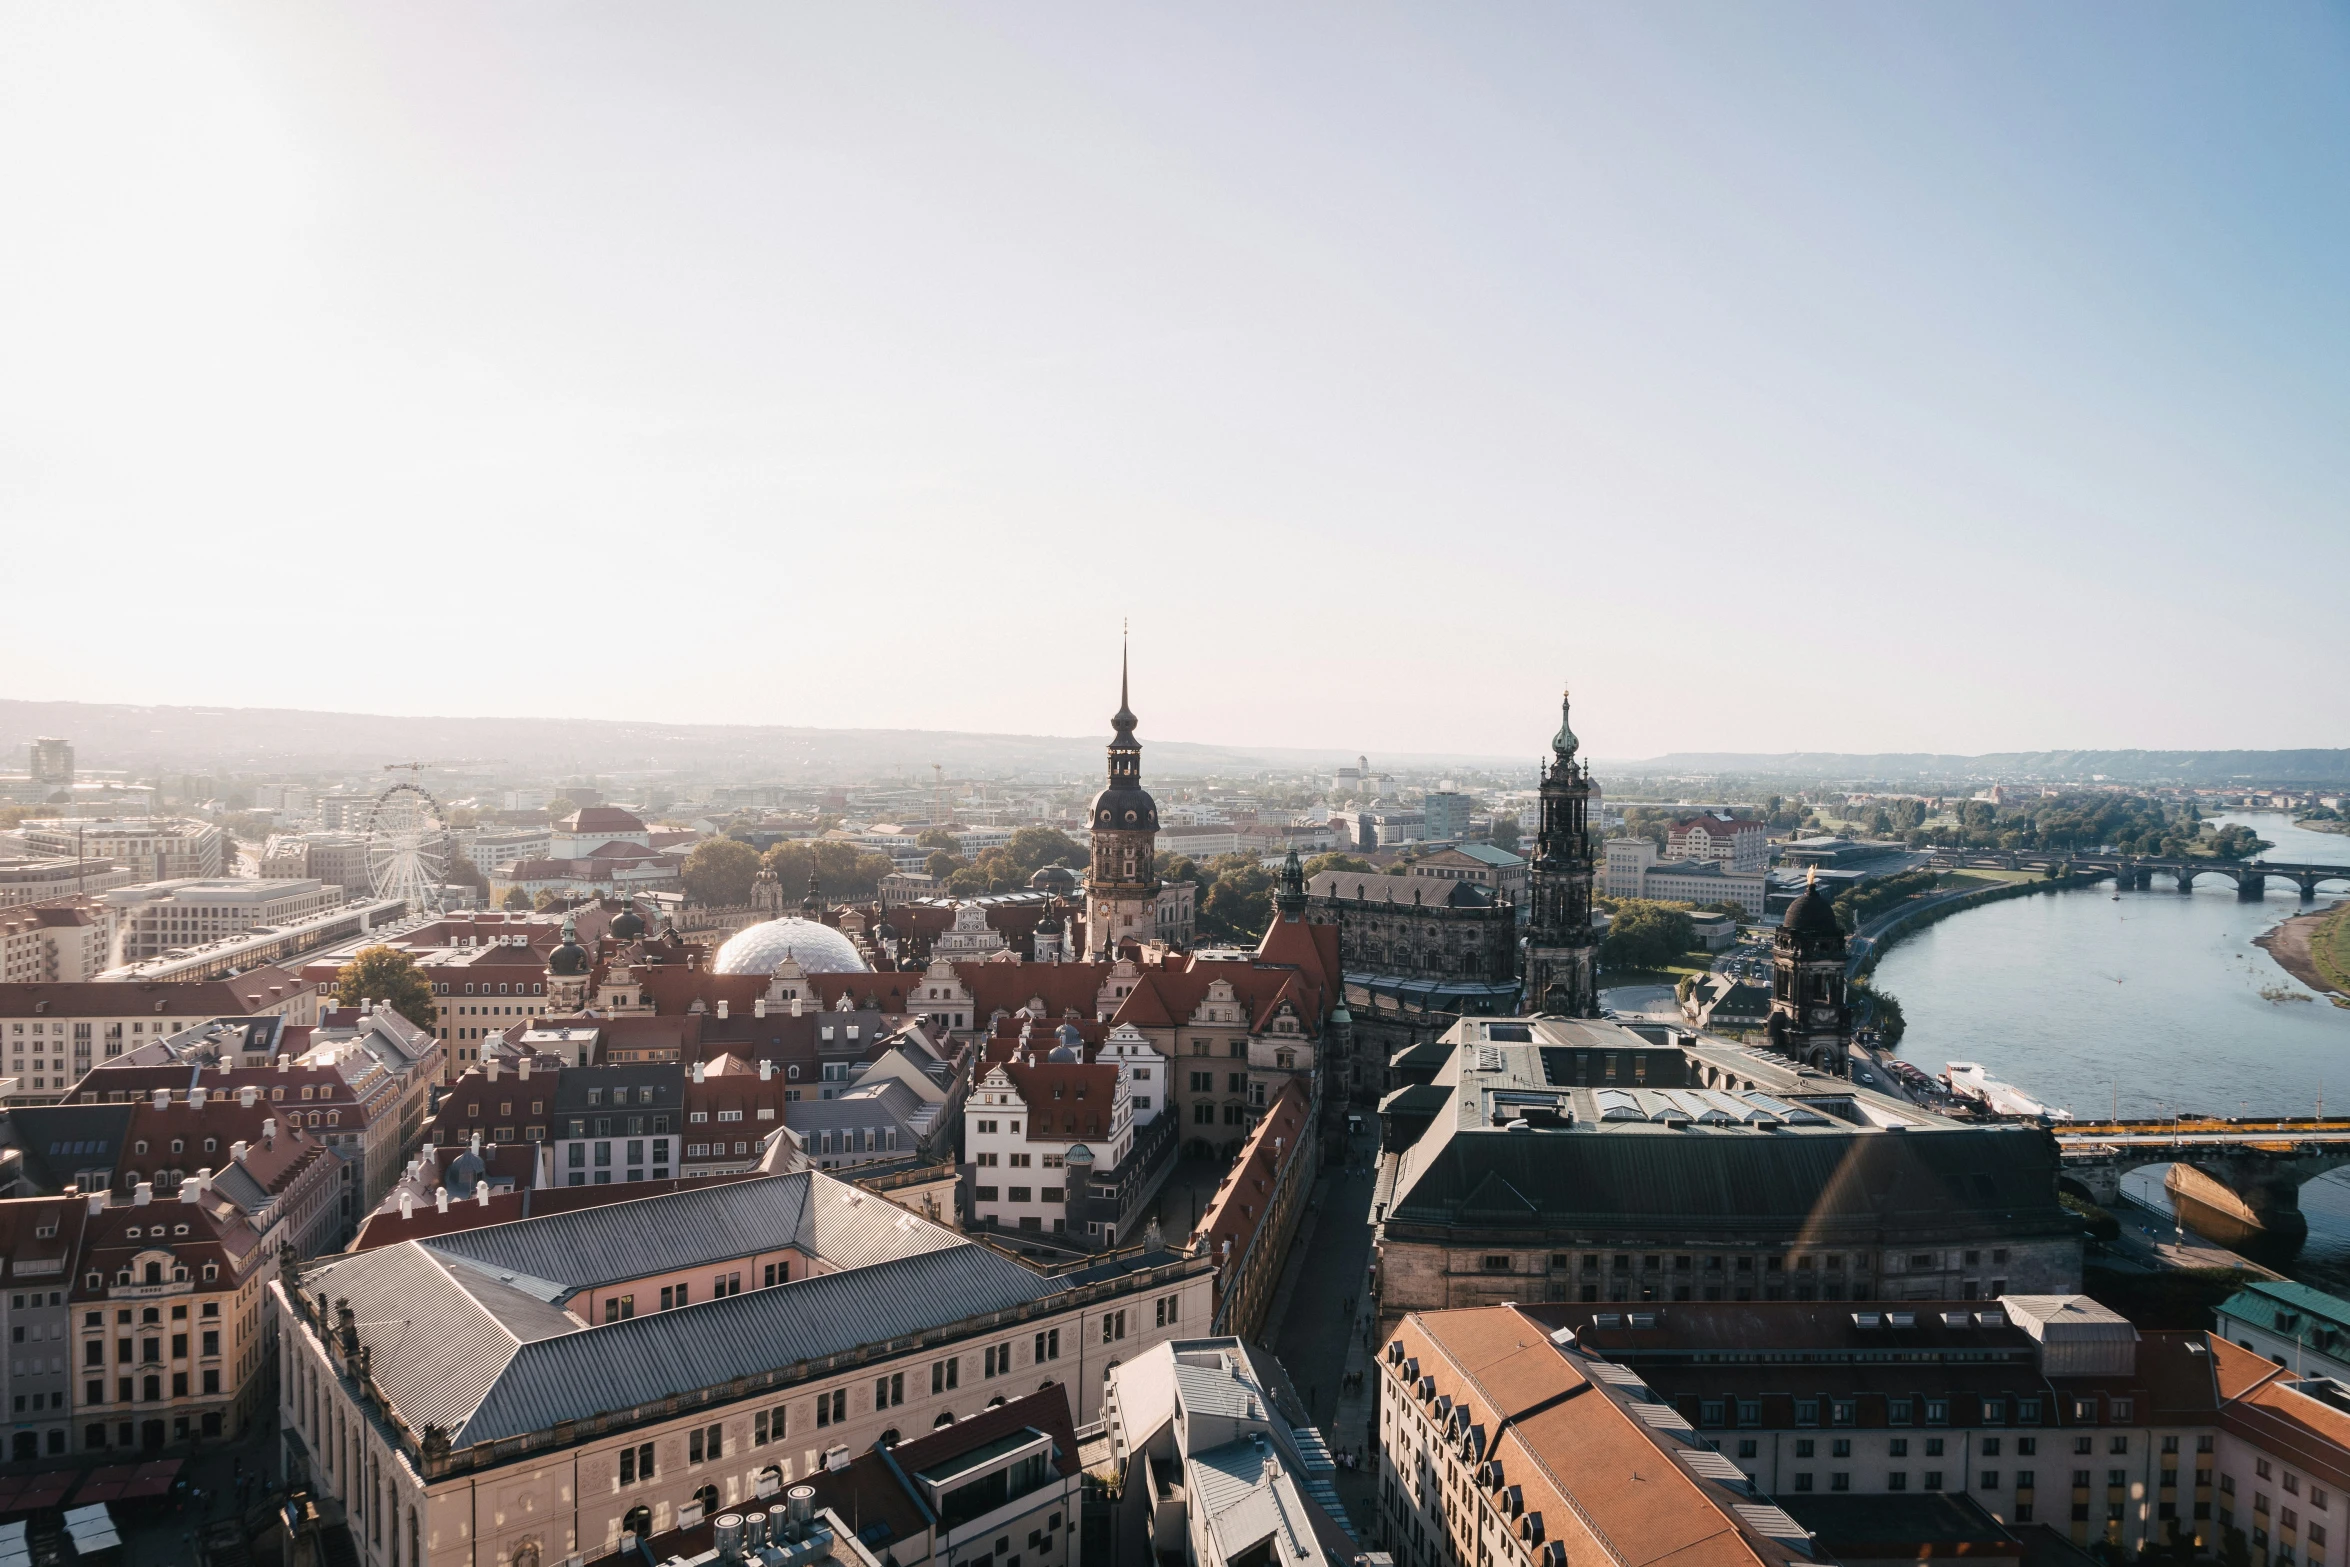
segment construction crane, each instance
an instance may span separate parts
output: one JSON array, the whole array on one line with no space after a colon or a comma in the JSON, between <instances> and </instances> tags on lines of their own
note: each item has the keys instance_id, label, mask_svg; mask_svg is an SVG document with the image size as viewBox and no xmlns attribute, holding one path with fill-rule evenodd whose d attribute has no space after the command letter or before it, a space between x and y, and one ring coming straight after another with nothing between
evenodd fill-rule
<instances>
[{"instance_id":1,"label":"construction crane","mask_svg":"<svg viewBox=\"0 0 2350 1567\"><path fill-rule=\"evenodd\" d=\"M409 770L413 776L419 776L423 768L431 764L419 761L383 763L383 770Z\"/></svg>"}]
</instances>

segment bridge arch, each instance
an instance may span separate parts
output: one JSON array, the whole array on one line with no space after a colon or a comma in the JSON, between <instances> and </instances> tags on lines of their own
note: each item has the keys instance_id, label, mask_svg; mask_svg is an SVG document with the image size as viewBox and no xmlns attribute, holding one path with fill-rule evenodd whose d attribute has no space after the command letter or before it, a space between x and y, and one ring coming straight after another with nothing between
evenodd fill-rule
<instances>
[{"instance_id":1,"label":"bridge arch","mask_svg":"<svg viewBox=\"0 0 2350 1567\"><path fill-rule=\"evenodd\" d=\"M2092 1136L2065 1139L2059 1189L2104 1205L2119 1200L2121 1178L2130 1171L2158 1164L2174 1167L2165 1185L2183 1221L2196 1231L2229 1246L2293 1248L2307 1236L2308 1223L2300 1208L2300 1190L2310 1179L2350 1165L2350 1128L2333 1122L2313 1136L2316 1126L2166 1136L2153 1126L2108 1142Z\"/></svg>"}]
</instances>

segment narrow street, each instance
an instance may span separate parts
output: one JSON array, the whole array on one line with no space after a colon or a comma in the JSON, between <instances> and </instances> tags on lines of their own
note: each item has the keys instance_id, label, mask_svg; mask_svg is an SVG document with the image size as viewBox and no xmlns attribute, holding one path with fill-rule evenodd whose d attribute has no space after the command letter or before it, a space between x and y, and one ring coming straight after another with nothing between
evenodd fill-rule
<instances>
[{"instance_id":1,"label":"narrow street","mask_svg":"<svg viewBox=\"0 0 2350 1567\"><path fill-rule=\"evenodd\" d=\"M1265 1332L1299 1399L1342 1463L1336 1484L1359 1528L1371 1515L1368 1499L1375 1488L1369 1344L1368 1270L1371 1253L1370 1204L1374 1185L1375 1132L1367 1129L1354 1138L1341 1162L1331 1166L1318 1185L1314 1210L1306 1217L1311 1232L1302 1234ZM1350 1471L1344 1464L1347 1453L1359 1455L1361 1467ZM1360 1391L1347 1388L1349 1374L1362 1380Z\"/></svg>"}]
</instances>

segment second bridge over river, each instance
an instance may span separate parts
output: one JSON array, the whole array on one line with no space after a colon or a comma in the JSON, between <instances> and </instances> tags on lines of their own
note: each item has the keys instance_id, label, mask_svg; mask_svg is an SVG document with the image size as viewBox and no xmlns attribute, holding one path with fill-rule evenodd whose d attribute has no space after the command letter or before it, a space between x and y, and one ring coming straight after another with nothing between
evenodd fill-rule
<instances>
[{"instance_id":1,"label":"second bridge over river","mask_svg":"<svg viewBox=\"0 0 2350 1567\"><path fill-rule=\"evenodd\" d=\"M2308 1180L2350 1164L2350 1118L2217 1119L2192 1117L2065 1124L2051 1129L2061 1148L2063 1188L2100 1205L2118 1200L2124 1174L2149 1165L2173 1165L2189 1173L2174 1173L2167 1187L2184 1220L2226 1243L2265 1238L2295 1243L2307 1234L2307 1222L2300 1210L2300 1189Z\"/></svg>"}]
</instances>

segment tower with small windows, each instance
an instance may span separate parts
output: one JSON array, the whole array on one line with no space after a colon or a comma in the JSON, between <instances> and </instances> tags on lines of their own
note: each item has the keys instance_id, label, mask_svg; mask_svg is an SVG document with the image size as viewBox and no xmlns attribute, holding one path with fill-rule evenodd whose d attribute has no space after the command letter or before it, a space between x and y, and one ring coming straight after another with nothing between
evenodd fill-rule
<instances>
[{"instance_id":1,"label":"tower with small windows","mask_svg":"<svg viewBox=\"0 0 2350 1567\"><path fill-rule=\"evenodd\" d=\"M1120 708L1112 718L1114 737L1107 747L1107 787L1096 796L1089 811L1091 858L1086 894L1086 955L1093 961L1113 960L1122 941L1147 942L1155 938L1159 880L1155 868L1155 839L1159 823L1155 802L1140 782L1140 745L1133 735L1138 721L1130 707L1128 669L1122 652Z\"/></svg>"}]
</instances>

